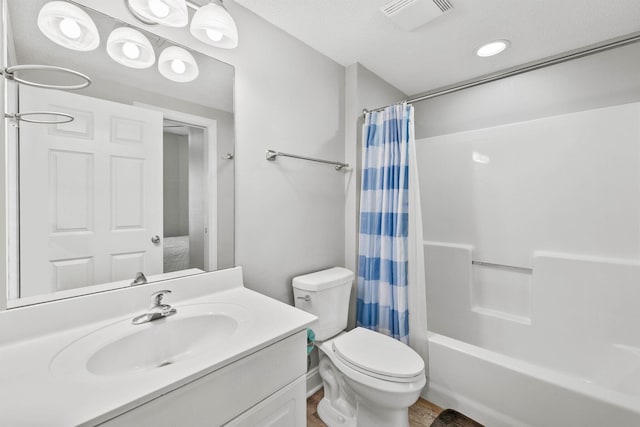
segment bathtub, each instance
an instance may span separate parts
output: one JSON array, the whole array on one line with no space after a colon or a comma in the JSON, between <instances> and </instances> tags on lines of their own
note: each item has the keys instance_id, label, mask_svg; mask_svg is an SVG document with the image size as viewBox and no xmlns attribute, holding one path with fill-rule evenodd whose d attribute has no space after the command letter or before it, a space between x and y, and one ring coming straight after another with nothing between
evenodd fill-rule
<instances>
[{"instance_id":1,"label":"bathtub","mask_svg":"<svg viewBox=\"0 0 640 427\"><path fill-rule=\"evenodd\" d=\"M442 335L429 332L428 337L429 359L429 381L423 397L445 408L452 408L468 415L489 427L603 427L607 426L628 427L640 426L640 348L623 345L611 345L603 353L593 357L587 354L577 365L584 369L583 374L575 370L569 375L567 370L541 366L456 340Z\"/></svg>"}]
</instances>

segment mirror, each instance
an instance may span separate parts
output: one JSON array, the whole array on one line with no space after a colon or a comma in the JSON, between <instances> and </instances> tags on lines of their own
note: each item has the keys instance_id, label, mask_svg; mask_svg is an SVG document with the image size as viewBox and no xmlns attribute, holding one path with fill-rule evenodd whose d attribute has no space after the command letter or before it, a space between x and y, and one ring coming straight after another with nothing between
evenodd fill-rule
<instances>
[{"instance_id":1,"label":"mirror","mask_svg":"<svg viewBox=\"0 0 640 427\"><path fill-rule=\"evenodd\" d=\"M18 70L5 81L7 113L19 115L6 120L9 212L9 282L7 286L9 308L234 266L234 164L233 66L188 49L200 71L191 82L178 82L165 77L158 68L161 53L183 47L137 28L148 40L156 62L147 68L132 68L115 61L107 51L108 37L116 30L134 28L108 16L80 6L97 26L100 42L94 50L80 51L61 46L38 28L38 16L48 0L6 0L5 58L9 66L31 64L63 67L91 77L92 83L84 89L64 90L33 86L16 81L22 79L50 85L77 85L84 82L78 76L56 70ZM170 62L174 73L182 74L192 66L186 59L183 63ZM70 116L73 122L41 125L30 121L62 121ZM145 54L139 50L128 55L134 58ZM81 38L70 28L69 38Z\"/></svg>"}]
</instances>

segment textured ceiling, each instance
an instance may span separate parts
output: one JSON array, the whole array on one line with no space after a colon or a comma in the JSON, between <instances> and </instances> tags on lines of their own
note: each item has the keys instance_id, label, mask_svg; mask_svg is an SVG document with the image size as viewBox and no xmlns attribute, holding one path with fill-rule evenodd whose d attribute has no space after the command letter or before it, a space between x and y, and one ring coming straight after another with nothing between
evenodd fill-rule
<instances>
[{"instance_id":1,"label":"textured ceiling","mask_svg":"<svg viewBox=\"0 0 640 427\"><path fill-rule=\"evenodd\" d=\"M411 32L402 31L378 10L389 0L235 0L240 4L322 53L345 66L358 62L409 95L423 92L630 33L640 31L640 0L451 0L454 10ZM513 45L505 53L491 58L477 58L473 52L479 45L495 39L509 39Z\"/></svg>"}]
</instances>

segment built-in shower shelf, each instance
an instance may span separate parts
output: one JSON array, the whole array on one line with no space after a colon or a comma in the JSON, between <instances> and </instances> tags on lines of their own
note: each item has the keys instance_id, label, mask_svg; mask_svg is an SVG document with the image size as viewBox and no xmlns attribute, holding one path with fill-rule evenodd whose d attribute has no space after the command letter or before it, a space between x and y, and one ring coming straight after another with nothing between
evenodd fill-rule
<instances>
[{"instance_id":1,"label":"built-in shower shelf","mask_svg":"<svg viewBox=\"0 0 640 427\"><path fill-rule=\"evenodd\" d=\"M527 325L531 325L532 297L532 268L484 262L473 261L471 268L471 310L477 313Z\"/></svg>"}]
</instances>

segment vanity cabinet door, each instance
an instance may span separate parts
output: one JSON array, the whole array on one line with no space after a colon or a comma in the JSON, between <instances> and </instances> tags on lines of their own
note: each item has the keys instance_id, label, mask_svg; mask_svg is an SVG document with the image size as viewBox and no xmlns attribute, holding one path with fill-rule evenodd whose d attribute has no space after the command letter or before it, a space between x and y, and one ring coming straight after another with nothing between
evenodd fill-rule
<instances>
[{"instance_id":1,"label":"vanity cabinet door","mask_svg":"<svg viewBox=\"0 0 640 427\"><path fill-rule=\"evenodd\" d=\"M306 375L303 375L295 381L238 417L225 425L224 427L298 427L306 425Z\"/></svg>"}]
</instances>

